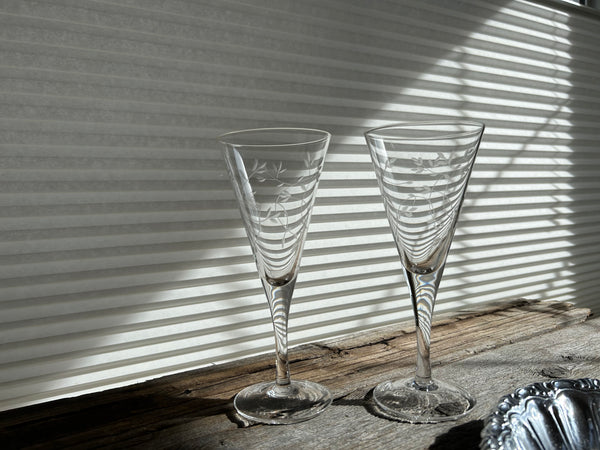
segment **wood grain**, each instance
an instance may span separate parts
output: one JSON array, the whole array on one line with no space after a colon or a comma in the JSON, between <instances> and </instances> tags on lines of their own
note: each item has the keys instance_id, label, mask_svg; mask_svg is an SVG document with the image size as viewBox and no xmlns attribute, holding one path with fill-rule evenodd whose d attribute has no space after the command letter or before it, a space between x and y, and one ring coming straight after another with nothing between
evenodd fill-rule
<instances>
[{"instance_id":1,"label":"wood grain","mask_svg":"<svg viewBox=\"0 0 600 450\"><path fill-rule=\"evenodd\" d=\"M432 334L432 353L434 375L462 382L480 399L473 414L459 422L441 425L409 425L380 418L370 406L369 395L373 385L390 377L408 376L412 373L415 359L415 337L410 325L405 324L299 347L291 350L291 376L319 382L329 387L335 398L333 405L317 418L301 424L274 427L250 424L236 415L232 406L232 398L240 390L251 383L272 379L274 372L273 355L265 355L167 377L128 387L0 413L0 448L338 448L449 448L449 442L466 444L458 436L473 440L495 400L521 383L559 376L593 376L597 374L600 338L594 337L592 344L584 343L587 331L580 328L593 326L597 337L600 323L592 319L583 325L570 327L587 319L590 310L577 308L569 304L520 301L515 303L444 318L436 322Z\"/></svg>"}]
</instances>

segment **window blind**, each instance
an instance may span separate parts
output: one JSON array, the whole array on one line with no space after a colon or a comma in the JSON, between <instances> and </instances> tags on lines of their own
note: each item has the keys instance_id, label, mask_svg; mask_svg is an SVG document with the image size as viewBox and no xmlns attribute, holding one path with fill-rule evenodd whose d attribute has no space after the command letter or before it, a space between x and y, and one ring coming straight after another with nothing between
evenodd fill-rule
<instances>
[{"instance_id":1,"label":"window blind","mask_svg":"<svg viewBox=\"0 0 600 450\"><path fill-rule=\"evenodd\" d=\"M267 306L215 138L225 131L266 126L300 126L326 129L334 134L315 205L291 311L289 343L295 345L393 323L413 315L362 133L370 128L398 121L459 117L484 121L487 126L439 293L436 312L465 309L487 302L504 302L520 297L569 301L597 308L600 193L597 174L600 106L598 17L565 3L517 0L412 1L316 0L125 0L118 2L100 0L0 1L0 410L135 382L274 349Z\"/></svg>"}]
</instances>

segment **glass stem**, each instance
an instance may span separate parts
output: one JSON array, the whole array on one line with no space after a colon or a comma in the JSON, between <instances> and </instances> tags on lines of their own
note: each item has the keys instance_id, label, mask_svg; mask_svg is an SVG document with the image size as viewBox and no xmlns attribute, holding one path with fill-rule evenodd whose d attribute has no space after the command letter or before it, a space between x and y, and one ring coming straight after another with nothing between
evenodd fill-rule
<instances>
[{"instance_id":1,"label":"glass stem","mask_svg":"<svg viewBox=\"0 0 600 450\"><path fill-rule=\"evenodd\" d=\"M290 384L290 377L288 355L288 319L292 296L295 285L296 277L282 285L273 285L266 281L262 280L263 285L269 304L274 332L276 355L276 383L280 386L286 386Z\"/></svg>"},{"instance_id":2,"label":"glass stem","mask_svg":"<svg viewBox=\"0 0 600 450\"><path fill-rule=\"evenodd\" d=\"M432 317L436 296L443 270L443 266L436 270L428 273L418 274L405 270L405 277L409 286L411 299L413 307L416 325L417 347L417 359L415 381L417 387L425 389L432 386L430 355L430 340Z\"/></svg>"}]
</instances>

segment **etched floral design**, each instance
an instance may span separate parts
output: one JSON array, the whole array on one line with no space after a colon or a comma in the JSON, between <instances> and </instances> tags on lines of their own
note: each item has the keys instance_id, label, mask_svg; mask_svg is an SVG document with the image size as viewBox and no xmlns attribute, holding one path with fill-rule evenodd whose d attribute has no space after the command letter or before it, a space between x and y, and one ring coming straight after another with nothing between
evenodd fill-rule
<instances>
[{"instance_id":1,"label":"etched floral design","mask_svg":"<svg viewBox=\"0 0 600 450\"><path fill-rule=\"evenodd\" d=\"M300 171L301 175L296 178L285 176L290 173L284 166L283 161L264 161L254 160L247 172L248 181L250 186L255 182L261 184L270 182L277 186L277 194L263 213L259 214L257 209L256 214L259 229L262 224L271 221L277 222L284 230L282 237L282 246L288 238L297 239L307 226L308 214L304 213L300 221L294 222L295 231L291 229L289 217L290 213L287 206L297 198L300 202L300 209L304 211L308 201L308 196L301 196L294 194L294 190L299 190L304 193L311 191L317 183L316 177L309 175L318 171L322 161L317 155L306 152L303 162L304 169ZM251 188L252 197L256 199L256 190Z\"/></svg>"},{"instance_id":2,"label":"etched floral design","mask_svg":"<svg viewBox=\"0 0 600 450\"><path fill-rule=\"evenodd\" d=\"M411 261L412 267L435 267L440 263L451 242L448 238L452 234L470 171L476 147L446 148L442 151L425 149L419 152L407 151L407 149L397 150L394 144L375 157L377 173L384 193L384 201L393 231L405 261Z\"/></svg>"}]
</instances>

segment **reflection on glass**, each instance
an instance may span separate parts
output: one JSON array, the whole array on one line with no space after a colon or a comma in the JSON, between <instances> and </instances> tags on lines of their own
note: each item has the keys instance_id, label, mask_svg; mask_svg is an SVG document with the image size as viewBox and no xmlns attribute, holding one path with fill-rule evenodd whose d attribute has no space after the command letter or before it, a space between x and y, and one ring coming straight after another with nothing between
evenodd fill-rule
<instances>
[{"instance_id":1,"label":"reflection on glass","mask_svg":"<svg viewBox=\"0 0 600 450\"><path fill-rule=\"evenodd\" d=\"M388 218L397 247L410 293L416 322L417 356L416 375L409 379L387 381L377 386L373 393L374 401L384 415L404 421L430 423L456 419L471 410L475 403L474 399L461 388L432 378L430 359L430 343L431 323L436 296L471 172L484 128L483 124L465 121L451 122L419 122L394 125L368 131L365 135Z\"/></svg>"},{"instance_id":2,"label":"reflection on glass","mask_svg":"<svg viewBox=\"0 0 600 450\"><path fill-rule=\"evenodd\" d=\"M258 129L234 132L223 135L219 139L260 277L270 308L275 337L276 359L276 381L256 384L243 390L234 398L234 407L244 417L254 421L272 424L294 423L309 419L320 413L330 404L332 399L328 390L319 384L308 381L291 380L289 371L287 335L289 311L305 239L319 179L330 140L330 134L324 131L308 129L279 128L275 129Z\"/></svg>"}]
</instances>

